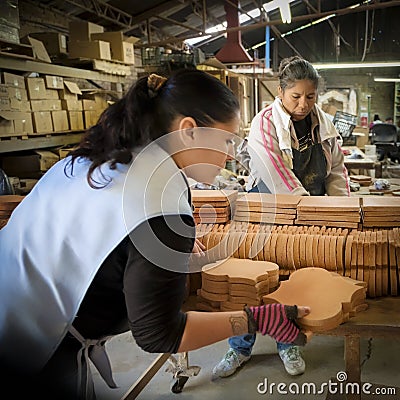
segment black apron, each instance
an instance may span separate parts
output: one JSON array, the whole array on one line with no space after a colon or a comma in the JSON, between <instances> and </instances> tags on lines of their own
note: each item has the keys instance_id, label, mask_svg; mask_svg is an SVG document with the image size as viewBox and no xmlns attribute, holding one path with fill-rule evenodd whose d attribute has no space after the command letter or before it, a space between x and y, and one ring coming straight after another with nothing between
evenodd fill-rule
<instances>
[{"instance_id":1,"label":"black apron","mask_svg":"<svg viewBox=\"0 0 400 400\"><path fill-rule=\"evenodd\" d=\"M305 189L313 196L320 196L326 194L325 180L327 171L326 160L324 152L321 143L315 143L310 146L301 152L298 150L292 148L293 156L293 172L300 181Z\"/></svg>"}]
</instances>

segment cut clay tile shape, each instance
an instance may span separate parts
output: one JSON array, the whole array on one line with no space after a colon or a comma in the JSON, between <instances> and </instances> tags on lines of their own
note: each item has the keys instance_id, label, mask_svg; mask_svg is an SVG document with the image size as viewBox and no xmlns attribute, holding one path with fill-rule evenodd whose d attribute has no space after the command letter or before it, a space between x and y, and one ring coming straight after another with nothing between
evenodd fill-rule
<instances>
[{"instance_id":1,"label":"cut clay tile shape","mask_svg":"<svg viewBox=\"0 0 400 400\"><path fill-rule=\"evenodd\" d=\"M362 197L362 211L377 211L383 213L389 214L391 213L392 215L397 214L400 210L400 199L395 197L385 196L381 197L371 196L370 198L366 197Z\"/></svg>"},{"instance_id":2,"label":"cut clay tile shape","mask_svg":"<svg viewBox=\"0 0 400 400\"><path fill-rule=\"evenodd\" d=\"M289 305L305 305L311 307L311 312L306 316L298 320L300 326L315 332L320 332L333 329L343 322L345 315L344 304L347 309L352 310L351 305L355 298L365 298L365 288L364 288L339 277L335 277L329 272L321 268L304 268L293 272L287 281L283 281L278 289L274 292L263 297L264 303L268 304L276 302Z\"/></svg>"},{"instance_id":3,"label":"cut clay tile shape","mask_svg":"<svg viewBox=\"0 0 400 400\"><path fill-rule=\"evenodd\" d=\"M206 203L210 201L213 202L229 202L229 201L237 198L238 191L234 190L203 190L195 189L191 190L192 200L193 203L197 202L198 203Z\"/></svg>"},{"instance_id":4,"label":"cut clay tile shape","mask_svg":"<svg viewBox=\"0 0 400 400\"><path fill-rule=\"evenodd\" d=\"M302 196L279 194L253 193L248 193L237 198L237 204L238 206L242 205L255 206L262 204L263 207L286 208L296 208L297 205L302 197Z\"/></svg>"},{"instance_id":5,"label":"cut clay tile shape","mask_svg":"<svg viewBox=\"0 0 400 400\"><path fill-rule=\"evenodd\" d=\"M303 196L300 201L297 207L297 211L306 211L308 212L313 211L322 212L332 210L339 212L348 211L359 211L360 207L360 198L355 197L331 196Z\"/></svg>"},{"instance_id":6,"label":"cut clay tile shape","mask_svg":"<svg viewBox=\"0 0 400 400\"><path fill-rule=\"evenodd\" d=\"M202 272L205 275L206 279L220 281L227 281L230 283L256 284L262 281L269 279L268 272L271 271L276 272L279 268L277 264L276 264L265 261L256 261L245 259L240 259L230 258L220 263L209 264L203 267Z\"/></svg>"}]
</instances>

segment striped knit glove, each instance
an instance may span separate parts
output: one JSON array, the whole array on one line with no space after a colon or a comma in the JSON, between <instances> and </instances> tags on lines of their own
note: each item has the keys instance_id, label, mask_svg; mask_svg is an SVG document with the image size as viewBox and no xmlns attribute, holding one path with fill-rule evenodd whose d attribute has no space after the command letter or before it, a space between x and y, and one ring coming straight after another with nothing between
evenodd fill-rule
<instances>
[{"instance_id":1,"label":"striped knit glove","mask_svg":"<svg viewBox=\"0 0 400 400\"><path fill-rule=\"evenodd\" d=\"M291 343L303 346L306 344L307 338L305 334L300 331L295 322L297 315L297 306L288 306L277 303L253 307L244 307L248 317L249 329L249 333L259 332L263 335L268 335L274 338L277 342L284 343Z\"/></svg>"}]
</instances>

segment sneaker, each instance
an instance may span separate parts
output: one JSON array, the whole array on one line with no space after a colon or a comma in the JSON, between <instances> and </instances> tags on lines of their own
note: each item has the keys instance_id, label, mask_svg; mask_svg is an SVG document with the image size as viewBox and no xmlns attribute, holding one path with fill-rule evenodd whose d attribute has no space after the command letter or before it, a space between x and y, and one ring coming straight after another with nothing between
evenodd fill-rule
<instances>
[{"instance_id":1,"label":"sneaker","mask_svg":"<svg viewBox=\"0 0 400 400\"><path fill-rule=\"evenodd\" d=\"M298 346L292 346L278 352L281 359L288 374L293 375L293 376L303 374L305 371L305 362L301 354L300 350Z\"/></svg>"},{"instance_id":2,"label":"sneaker","mask_svg":"<svg viewBox=\"0 0 400 400\"><path fill-rule=\"evenodd\" d=\"M251 356L246 356L239 353L234 350L235 349L230 348L223 358L213 369L212 373L214 377L218 377L222 378L227 377L235 373L237 369L251 358Z\"/></svg>"}]
</instances>

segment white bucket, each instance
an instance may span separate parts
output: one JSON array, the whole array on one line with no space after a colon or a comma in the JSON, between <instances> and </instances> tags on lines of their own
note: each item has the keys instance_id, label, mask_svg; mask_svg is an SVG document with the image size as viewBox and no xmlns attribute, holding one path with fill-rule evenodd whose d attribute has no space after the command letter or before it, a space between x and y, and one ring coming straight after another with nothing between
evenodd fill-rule
<instances>
[{"instance_id":1,"label":"white bucket","mask_svg":"<svg viewBox=\"0 0 400 400\"><path fill-rule=\"evenodd\" d=\"M366 144L365 147L365 155L367 158L376 159L377 155L376 154L376 145L370 145Z\"/></svg>"}]
</instances>

